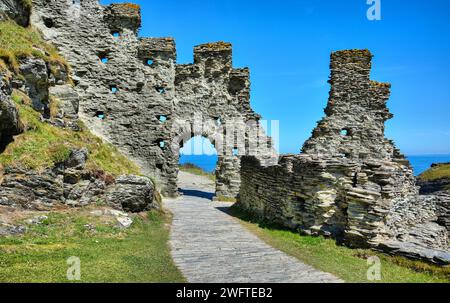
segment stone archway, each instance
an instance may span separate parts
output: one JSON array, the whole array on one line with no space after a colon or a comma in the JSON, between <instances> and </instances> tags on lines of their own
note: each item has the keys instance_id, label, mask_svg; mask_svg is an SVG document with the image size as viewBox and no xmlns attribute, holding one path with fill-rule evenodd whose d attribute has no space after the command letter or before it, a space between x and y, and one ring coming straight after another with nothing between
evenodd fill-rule
<instances>
[{"instance_id":1,"label":"stone archway","mask_svg":"<svg viewBox=\"0 0 450 303\"><path fill-rule=\"evenodd\" d=\"M216 118L207 118L200 122L196 119L190 120L179 120L174 123L177 134L172 141L171 148L173 163L176 168L177 184L178 183L180 151L192 138L201 137L207 139L212 145L216 151L218 156L215 173L216 178L215 183L215 198L236 198L239 192L240 186L240 155L234 152L236 146L234 140L228 144L226 141L226 130L225 126L218 122ZM201 122L201 126L197 125Z\"/></svg>"}]
</instances>

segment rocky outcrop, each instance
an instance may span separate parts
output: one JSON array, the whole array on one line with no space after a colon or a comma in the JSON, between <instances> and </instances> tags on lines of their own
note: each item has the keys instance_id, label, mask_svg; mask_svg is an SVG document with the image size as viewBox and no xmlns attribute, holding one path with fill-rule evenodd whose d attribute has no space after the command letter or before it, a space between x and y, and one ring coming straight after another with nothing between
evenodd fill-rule
<instances>
[{"instance_id":1,"label":"rocky outcrop","mask_svg":"<svg viewBox=\"0 0 450 303\"><path fill-rule=\"evenodd\" d=\"M433 194L439 192L449 191L450 189L450 178L441 178L443 179L439 179L430 181L426 181L419 179L417 184L420 188L420 193L424 195Z\"/></svg>"},{"instance_id":2,"label":"rocky outcrop","mask_svg":"<svg viewBox=\"0 0 450 303\"><path fill-rule=\"evenodd\" d=\"M22 132L23 128L20 122L17 109L14 104L10 98L11 93L10 74L8 70L0 71L0 154L5 149L7 145L13 141L13 137L18 134Z\"/></svg>"},{"instance_id":3,"label":"rocky outcrop","mask_svg":"<svg viewBox=\"0 0 450 303\"><path fill-rule=\"evenodd\" d=\"M122 176L115 180L112 176L108 176L103 173L87 171L85 165L88 155L87 149L72 150L70 156L65 163L58 164L54 169L38 172L30 170L11 168L6 169L0 183L0 205L19 209L36 210L49 210L61 204L73 207L80 207L102 202L110 205L119 210L130 212L138 212L160 208L154 199L155 188L152 182L148 179L136 176Z\"/></svg>"},{"instance_id":4,"label":"rocky outcrop","mask_svg":"<svg viewBox=\"0 0 450 303\"><path fill-rule=\"evenodd\" d=\"M14 20L19 24L23 26L29 26L29 21L31 10L31 0L0 0L0 21L10 19Z\"/></svg>"}]
</instances>

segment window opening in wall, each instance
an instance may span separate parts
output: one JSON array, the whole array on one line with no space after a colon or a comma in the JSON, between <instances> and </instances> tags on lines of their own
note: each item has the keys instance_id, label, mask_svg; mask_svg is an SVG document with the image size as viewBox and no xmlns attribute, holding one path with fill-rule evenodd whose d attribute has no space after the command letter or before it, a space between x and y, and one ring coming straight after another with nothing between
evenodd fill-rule
<instances>
[{"instance_id":1,"label":"window opening in wall","mask_svg":"<svg viewBox=\"0 0 450 303\"><path fill-rule=\"evenodd\" d=\"M100 61L105 64L109 61L109 59L106 53L100 53L99 56Z\"/></svg>"},{"instance_id":2,"label":"window opening in wall","mask_svg":"<svg viewBox=\"0 0 450 303\"><path fill-rule=\"evenodd\" d=\"M102 120L104 120L106 117L105 113L102 111L97 111L94 116L99 119Z\"/></svg>"},{"instance_id":3,"label":"window opening in wall","mask_svg":"<svg viewBox=\"0 0 450 303\"><path fill-rule=\"evenodd\" d=\"M163 115L159 115L158 118L159 121L162 122L166 122L168 118L166 117L168 116Z\"/></svg>"},{"instance_id":4,"label":"window opening in wall","mask_svg":"<svg viewBox=\"0 0 450 303\"><path fill-rule=\"evenodd\" d=\"M118 91L118 89L116 85L111 85L110 87L110 91L113 93L117 93Z\"/></svg>"},{"instance_id":5,"label":"window opening in wall","mask_svg":"<svg viewBox=\"0 0 450 303\"><path fill-rule=\"evenodd\" d=\"M340 133L342 137L343 136L350 136L351 134L350 130L351 129L345 128L343 129L342 129Z\"/></svg>"},{"instance_id":6,"label":"window opening in wall","mask_svg":"<svg viewBox=\"0 0 450 303\"><path fill-rule=\"evenodd\" d=\"M52 19L50 18L44 18L43 21L44 21L44 25L48 28L50 28L54 27L54 23Z\"/></svg>"},{"instance_id":7,"label":"window opening in wall","mask_svg":"<svg viewBox=\"0 0 450 303\"><path fill-rule=\"evenodd\" d=\"M166 91L167 90L163 87L156 87L156 89L155 87L156 91L160 93L160 94L164 94Z\"/></svg>"},{"instance_id":8,"label":"window opening in wall","mask_svg":"<svg viewBox=\"0 0 450 303\"><path fill-rule=\"evenodd\" d=\"M161 139L157 141L157 145L162 149L165 149L166 145L166 144L164 140Z\"/></svg>"}]
</instances>

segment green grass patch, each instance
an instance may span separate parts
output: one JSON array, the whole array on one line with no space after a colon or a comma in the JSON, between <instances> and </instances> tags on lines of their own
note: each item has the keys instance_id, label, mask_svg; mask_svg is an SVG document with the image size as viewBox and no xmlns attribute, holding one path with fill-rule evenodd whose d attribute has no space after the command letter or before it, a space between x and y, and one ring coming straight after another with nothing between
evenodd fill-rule
<instances>
[{"instance_id":1,"label":"green grass patch","mask_svg":"<svg viewBox=\"0 0 450 303\"><path fill-rule=\"evenodd\" d=\"M400 257L393 257L370 250L356 250L337 245L335 240L318 237L304 236L290 230L283 229L282 227L271 225L256 219L249 213L235 206L231 208L230 214L240 219L242 224L268 244L318 269L332 274L347 282L351 282L368 283L367 274L369 267L367 263L367 258L371 256L378 256L381 261L381 270L382 278L381 283L432 283L439 282L446 283L450 282L450 267L440 267L432 265L419 261L410 260Z\"/></svg>"},{"instance_id":2,"label":"green grass patch","mask_svg":"<svg viewBox=\"0 0 450 303\"><path fill-rule=\"evenodd\" d=\"M228 197L219 195L219 196L216 197L216 200L220 202L228 202L233 203L237 202L237 199L232 197Z\"/></svg>"},{"instance_id":3,"label":"green grass patch","mask_svg":"<svg viewBox=\"0 0 450 303\"><path fill-rule=\"evenodd\" d=\"M18 60L29 57L34 57L41 58L52 65L60 65L68 68L68 64L64 58L60 56L56 47L43 41L40 32L31 27L23 28L13 21L9 20L0 22L0 60L4 61L11 69L18 73L19 65ZM31 1L25 0L25 4Z\"/></svg>"},{"instance_id":4,"label":"green grass patch","mask_svg":"<svg viewBox=\"0 0 450 303\"><path fill-rule=\"evenodd\" d=\"M85 168L92 171L103 171L115 176L123 174L140 174L140 169L132 162L123 155L113 146L104 142L99 138L90 133L86 127L80 123L81 131L77 132L67 129L58 128L46 123L41 122L40 117L40 113L36 112L29 104L27 97L18 91L14 91L12 98L16 105L19 111L20 120L27 130L22 134L14 138L14 142L10 144L0 156L0 166L7 167L21 167L29 169L40 170L53 167L56 164L65 160L69 156L71 149L86 147L89 151L89 158Z\"/></svg>"},{"instance_id":5,"label":"green grass patch","mask_svg":"<svg viewBox=\"0 0 450 303\"><path fill-rule=\"evenodd\" d=\"M441 179L450 179L450 164L439 164L434 167L431 168L425 172L420 175L419 178L424 181L433 181Z\"/></svg>"},{"instance_id":6,"label":"green grass patch","mask_svg":"<svg viewBox=\"0 0 450 303\"><path fill-rule=\"evenodd\" d=\"M191 163L185 163L187 164L180 165L180 170L184 172L190 173L195 175L207 177L210 180L215 182L216 178L214 173L209 173L203 170L203 169L196 165Z\"/></svg>"},{"instance_id":7,"label":"green grass patch","mask_svg":"<svg viewBox=\"0 0 450 303\"><path fill-rule=\"evenodd\" d=\"M186 282L172 260L168 243L169 234L168 225L170 218L164 214L153 212L144 217L136 217L132 226L126 230L116 227L115 219L107 222L103 217L94 217L81 210L62 213L48 213L49 218L40 225L31 225L25 235L18 237L0 237L0 282L68 282L66 273L69 267L66 262L72 256L80 258L81 264L81 282L112 282Z\"/></svg>"}]
</instances>

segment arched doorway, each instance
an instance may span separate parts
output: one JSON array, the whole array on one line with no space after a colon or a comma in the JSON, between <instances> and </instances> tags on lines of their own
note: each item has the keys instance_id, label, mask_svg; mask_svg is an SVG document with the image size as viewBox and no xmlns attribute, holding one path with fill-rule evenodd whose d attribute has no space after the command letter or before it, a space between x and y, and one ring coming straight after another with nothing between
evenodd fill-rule
<instances>
[{"instance_id":1,"label":"arched doorway","mask_svg":"<svg viewBox=\"0 0 450 303\"><path fill-rule=\"evenodd\" d=\"M218 154L214 146L208 138L201 136L194 136L182 146L179 152L179 162L178 185L180 193L184 195L193 196L198 196L204 198L211 199L215 196L216 184L216 172L218 164Z\"/></svg>"}]
</instances>

